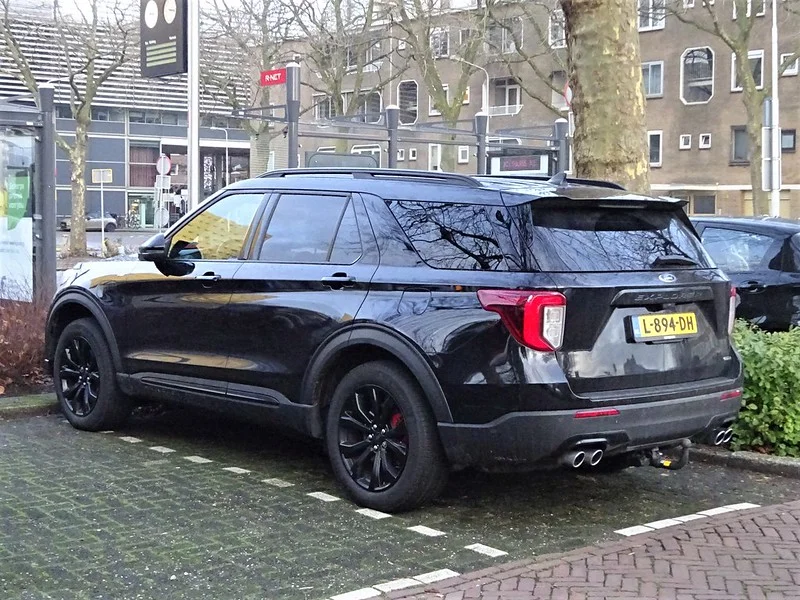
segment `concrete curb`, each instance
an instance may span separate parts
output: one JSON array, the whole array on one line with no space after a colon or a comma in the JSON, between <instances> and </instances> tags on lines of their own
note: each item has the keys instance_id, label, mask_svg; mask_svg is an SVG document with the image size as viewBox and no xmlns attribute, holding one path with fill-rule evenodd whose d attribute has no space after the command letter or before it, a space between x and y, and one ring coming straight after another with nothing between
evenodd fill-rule
<instances>
[{"instance_id":1,"label":"concrete curb","mask_svg":"<svg viewBox=\"0 0 800 600\"><path fill-rule=\"evenodd\" d=\"M60 409L55 394L50 393L48 394L42 394L18 397L0 397L0 421L38 416L42 416L59 413Z\"/></svg>"},{"instance_id":2,"label":"concrete curb","mask_svg":"<svg viewBox=\"0 0 800 600\"><path fill-rule=\"evenodd\" d=\"M795 479L800 479L800 458L779 457L746 451L739 451L733 452L726 449L693 446L690 452L690 459L702 462L733 468L773 475L778 475Z\"/></svg>"}]
</instances>

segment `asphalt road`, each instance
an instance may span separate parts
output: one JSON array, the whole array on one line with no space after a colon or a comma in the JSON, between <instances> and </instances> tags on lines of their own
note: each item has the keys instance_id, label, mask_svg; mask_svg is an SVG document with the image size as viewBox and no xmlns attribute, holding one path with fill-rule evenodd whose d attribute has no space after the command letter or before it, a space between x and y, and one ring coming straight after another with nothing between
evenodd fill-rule
<instances>
[{"instance_id":1,"label":"asphalt road","mask_svg":"<svg viewBox=\"0 0 800 600\"><path fill-rule=\"evenodd\" d=\"M186 410L137 417L121 432L89 433L74 430L60 417L40 417L0 423L0 597L7 598L325 598L385 582L446 569L460 573L552 552L564 551L620 537L614 530L737 503L772 504L800 497L800 481L693 463L677 473L642 467L611 476L584 471L491 475L469 471L453 474L443 496L432 505L413 512L381 518L359 512L333 481L326 458L316 443ZM505 554L490 556L465 547L478 543Z\"/></svg>"}]
</instances>

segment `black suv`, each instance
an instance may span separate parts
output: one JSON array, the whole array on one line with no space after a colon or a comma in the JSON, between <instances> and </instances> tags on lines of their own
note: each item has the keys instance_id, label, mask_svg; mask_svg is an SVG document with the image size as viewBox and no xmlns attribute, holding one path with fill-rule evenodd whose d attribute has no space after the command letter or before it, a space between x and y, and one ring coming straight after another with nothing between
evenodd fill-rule
<instances>
[{"instance_id":1,"label":"black suv","mask_svg":"<svg viewBox=\"0 0 800 600\"><path fill-rule=\"evenodd\" d=\"M800 325L800 222L786 219L751 217L691 217L705 247L717 264L733 281L741 300L737 308L737 315L754 323L763 329L773 331L787 330L791 327Z\"/></svg>"},{"instance_id":2,"label":"black suv","mask_svg":"<svg viewBox=\"0 0 800 600\"><path fill-rule=\"evenodd\" d=\"M732 286L704 251L679 201L634 195L612 184L574 180L468 176L413 171L316 169L273 172L226 188L140 248L139 262L106 262L78 266L68 273L53 302L47 327L47 351L61 405L73 426L94 431L118 426L129 413L132 399L147 398L193 404L275 424L324 440L336 476L358 503L382 510L408 509L436 496L450 467L527 468L559 465L620 468L634 464L684 465L691 436L724 440L740 406L741 366L730 342ZM671 447L682 452L675 462L662 452Z\"/></svg>"}]
</instances>

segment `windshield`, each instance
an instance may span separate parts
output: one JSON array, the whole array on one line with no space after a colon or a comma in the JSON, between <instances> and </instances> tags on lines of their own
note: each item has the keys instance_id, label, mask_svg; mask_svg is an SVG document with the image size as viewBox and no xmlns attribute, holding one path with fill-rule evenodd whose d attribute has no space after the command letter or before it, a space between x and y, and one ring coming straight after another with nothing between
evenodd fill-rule
<instances>
[{"instance_id":1,"label":"windshield","mask_svg":"<svg viewBox=\"0 0 800 600\"><path fill-rule=\"evenodd\" d=\"M523 234L539 268L551 272L566 271L600 272L687 268L713 268L714 264L677 210L646 210L617 207L537 207L533 204L513 207Z\"/></svg>"}]
</instances>

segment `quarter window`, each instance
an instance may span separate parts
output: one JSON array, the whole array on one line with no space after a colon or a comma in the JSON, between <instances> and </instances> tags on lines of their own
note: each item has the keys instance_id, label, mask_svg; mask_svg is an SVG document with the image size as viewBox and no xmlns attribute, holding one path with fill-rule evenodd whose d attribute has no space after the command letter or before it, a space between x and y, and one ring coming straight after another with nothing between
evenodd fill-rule
<instances>
[{"instance_id":1,"label":"quarter window","mask_svg":"<svg viewBox=\"0 0 800 600\"><path fill-rule=\"evenodd\" d=\"M229 260L238 258L254 217L263 199L263 194L235 194L221 199L204 209L173 235L169 255L173 258L182 258L192 260Z\"/></svg>"},{"instance_id":2,"label":"quarter window","mask_svg":"<svg viewBox=\"0 0 800 600\"><path fill-rule=\"evenodd\" d=\"M714 91L714 52L710 47L688 48L682 56L681 71L681 100L687 104L709 103Z\"/></svg>"},{"instance_id":3,"label":"quarter window","mask_svg":"<svg viewBox=\"0 0 800 600\"><path fill-rule=\"evenodd\" d=\"M748 232L712 227L706 227L702 234L703 245L720 268L728 272L748 272L756 270L764 261L765 256L775 241L772 237Z\"/></svg>"},{"instance_id":4,"label":"quarter window","mask_svg":"<svg viewBox=\"0 0 800 600\"><path fill-rule=\"evenodd\" d=\"M273 211L259 255L260 260L273 262L296 263L308 263L353 262L360 254L360 241L352 205L345 196L294 195L288 194L280 197Z\"/></svg>"}]
</instances>

